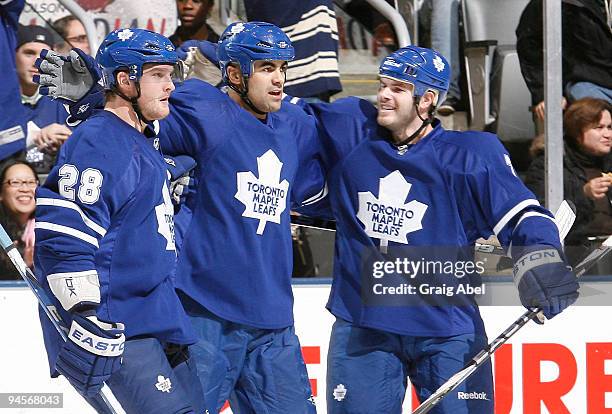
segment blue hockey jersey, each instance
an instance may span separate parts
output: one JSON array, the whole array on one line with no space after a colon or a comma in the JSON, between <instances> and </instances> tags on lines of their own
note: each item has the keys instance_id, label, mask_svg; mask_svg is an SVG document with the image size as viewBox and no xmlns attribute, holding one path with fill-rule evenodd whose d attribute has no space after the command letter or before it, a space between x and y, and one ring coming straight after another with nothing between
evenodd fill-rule
<instances>
[{"instance_id":1,"label":"blue hockey jersey","mask_svg":"<svg viewBox=\"0 0 612 414\"><path fill-rule=\"evenodd\" d=\"M157 138L147 138L109 111L101 111L77 129L68 141L61 148L57 164L50 173L45 183L37 192L35 268L37 277L53 297L48 281L58 276L96 274L99 286L99 305L96 312L100 320L125 323L127 339L135 337L154 337L160 340L183 344L194 342L190 323L182 308L170 278L176 259L174 239L173 210L167 185L166 164L157 148ZM42 318L50 362L53 367L58 344L57 337L46 318ZM69 321L69 316L58 302L56 306L65 320Z\"/></svg>"},{"instance_id":2,"label":"blue hockey jersey","mask_svg":"<svg viewBox=\"0 0 612 414\"><path fill-rule=\"evenodd\" d=\"M368 292L363 288L379 279L372 273L372 261L386 262L412 247L422 247L433 252L445 246L471 246L477 238L496 234L505 247L511 243L559 245L558 232L548 212L540 207L534 196L516 176L507 153L495 135L486 133L446 131L436 121L433 131L413 145L400 149L391 143L389 132L376 124L376 109L367 102L352 97L329 104L311 104L304 108L316 117L319 131L324 146L323 157L330 172L328 185L332 212L337 221L333 284L328 306L333 314L355 324L401 334L420 336L445 336L474 332L482 322L471 294L456 296L446 305L427 296L427 291L411 296L405 307L396 297L368 304ZM478 283L478 274L473 274L467 282L452 274L443 283L456 287L461 284ZM431 281L415 279L421 284Z\"/></svg>"},{"instance_id":3,"label":"blue hockey jersey","mask_svg":"<svg viewBox=\"0 0 612 414\"><path fill-rule=\"evenodd\" d=\"M297 107L284 103L279 111L268 114L266 121L262 122L242 108L223 92L197 79L191 79L178 86L170 98L171 115L160 123L160 140L165 154L191 154L198 163L195 173L198 183L195 196L186 202L193 214L191 222L185 233L176 271L176 284L181 291L215 314L227 320L260 328L281 328L293 324L293 299L291 286L292 250L289 213L292 205L299 204L323 189L323 176L315 156L317 152L313 120Z\"/></svg>"},{"instance_id":4,"label":"blue hockey jersey","mask_svg":"<svg viewBox=\"0 0 612 414\"><path fill-rule=\"evenodd\" d=\"M16 71L15 52L17 41L17 30L19 17L25 5L25 0L10 0L0 2L0 15L1 19L0 30L0 60L3 64L3 69L0 73L0 105L4 113L0 118L0 160L24 148L26 116L24 109L21 103L18 77ZM20 148L13 151L13 147Z\"/></svg>"}]
</instances>

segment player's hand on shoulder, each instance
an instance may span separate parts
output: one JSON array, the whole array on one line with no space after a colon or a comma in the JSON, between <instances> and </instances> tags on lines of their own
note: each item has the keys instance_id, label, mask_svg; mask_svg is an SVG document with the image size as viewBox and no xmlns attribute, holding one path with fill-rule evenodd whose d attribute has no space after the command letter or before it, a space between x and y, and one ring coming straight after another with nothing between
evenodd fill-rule
<instances>
[{"instance_id":1,"label":"player's hand on shoulder","mask_svg":"<svg viewBox=\"0 0 612 414\"><path fill-rule=\"evenodd\" d=\"M219 63L217 55L217 50L218 46L216 43L210 42L206 40L201 41L195 40L188 40L182 44L177 50L178 57L184 61L189 59L190 54L196 51L196 50L200 52L205 59L209 60L213 64L218 67Z\"/></svg>"},{"instance_id":2,"label":"player's hand on shoulder","mask_svg":"<svg viewBox=\"0 0 612 414\"><path fill-rule=\"evenodd\" d=\"M579 287L576 276L566 261L564 254L552 246L527 246L514 255L514 266L513 270L515 283L518 287L521 303L527 308L541 308L545 317L550 319L560 313L577 300Z\"/></svg>"},{"instance_id":3,"label":"player's hand on shoulder","mask_svg":"<svg viewBox=\"0 0 612 414\"><path fill-rule=\"evenodd\" d=\"M167 165L170 195L173 203L178 206L185 201L188 194L194 191L197 184L195 177L193 176L194 170L197 165L196 160L187 155L181 155L177 156L163 156Z\"/></svg>"},{"instance_id":4,"label":"player's hand on shoulder","mask_svg":"<svg viewBox=\"0 0 612 414\"><path fill-rule=\"evenodd\" d=\"M123 324L101 321L91 312L89 313L74 313L68 339L64 344L58 355L56 363L56 368L77 390L81 394L85 396L92 396L97 394L101 389L105 381L109 379L113 373L119 370L121 366L125 340Z\"/></svg>"}]
</instances>

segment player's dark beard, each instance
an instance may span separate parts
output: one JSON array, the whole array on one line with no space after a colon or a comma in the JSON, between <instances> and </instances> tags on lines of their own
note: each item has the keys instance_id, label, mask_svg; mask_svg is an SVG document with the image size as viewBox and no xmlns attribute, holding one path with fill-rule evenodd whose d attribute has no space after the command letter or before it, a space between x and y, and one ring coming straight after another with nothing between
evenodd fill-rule
<instances>
[{"instance_id":1,"label":"player's dark beard","mask_svg":"<svg viewBox=\"0 0 612 414\"><path fill-rule=\"evenodd\" d=\"M422 131L434 121L435 105L432 104L429 109L427 118L425 119L419 114L418 106L421 96L414 96L413 103L417 116L422 122L421 126L412 134L410 136L398 143L393 144L398 147L407 145L411 143L415 138L419 136Z\"/></svg>"},{"instance_id":2,"label":"player's dark beard","mask_svg":"<svg viewBox=\"0 0 612 414\"><path fill-rule=\"evenodd\" d=\"M259 110L255 105L248 96L248 81L242 76L242 87L240 88L228 81L228 86L238 94L243 102L254 112L259 115L266 115L267 112Z\"/></svg>"}]
</instances>

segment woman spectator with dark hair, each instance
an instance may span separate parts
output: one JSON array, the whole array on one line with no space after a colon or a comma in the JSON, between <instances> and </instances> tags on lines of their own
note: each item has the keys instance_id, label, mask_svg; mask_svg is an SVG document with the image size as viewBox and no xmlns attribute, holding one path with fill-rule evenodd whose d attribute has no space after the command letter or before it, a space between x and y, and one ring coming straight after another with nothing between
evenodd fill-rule
<instances>
[{"instance_id":1,"label":"woman spectator with dark hair","mask_svg":"<svg viewBox=\"0 0 612 414\"><path fill-rule=\"evenodd\" d=\"M16 245L29 267L33 266L34 231L35 191L38 185L38 180L34 169L28 162L17 160L11 160L6 163L0 172L0 222ZM20 279L19 273L15 269L6 255L0 255L0 279Z\"/></svg>"},{"instance_id":2,"label":"woman spectator with dark hair","mask_svg":"<svg viewBox=\"0 0 612 414\"><path fill-rule=\"evenodd\" d=\"M566 111L564 117L564 197L575 203L577 212L576 223L566 239L566 245L580 247L568 250L571 264L580 260L593 243L588 240L588 236L607 236L612 234L612 178L612 156L611 152L612 140L612 106L607 101L593 98L584 98L574 102ZM534 160L529 168L525 182L542 203L544 199L544 154L540 154Z\"/></svg>"}]
</instances>

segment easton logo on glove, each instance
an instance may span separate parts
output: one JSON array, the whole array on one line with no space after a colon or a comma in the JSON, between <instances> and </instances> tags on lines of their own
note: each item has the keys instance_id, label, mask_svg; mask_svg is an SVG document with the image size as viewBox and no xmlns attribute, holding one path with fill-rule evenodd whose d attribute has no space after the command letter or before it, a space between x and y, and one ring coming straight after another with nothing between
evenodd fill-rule
<instances>
[{"instance_id":1,"label":"easton logo on glove","mask_svg":"<svg viewBox=\"0 0 612 414\"><path fill-rule=\"evenodd\" d=\"M513 270L515 284L518 285L525 273L538 266L554 263L564 263L556 249L547 249L545 250L540 250L531 252L518 259L514 265Z\"/></svg>"},{"instance_id":2,"label":"easton logo on glove","mask_svg":"<svg viewBox=\"0 0 612 414\"><path fill-rule=\"evenodd\" d=\"M125 338L123 334L114 339L97 336L81 326L76 320L73 320L70 331L68 336L70 340L80 347L93 354L104 356L120 356L123 352Z\"/></svg>"}]
</instances>

